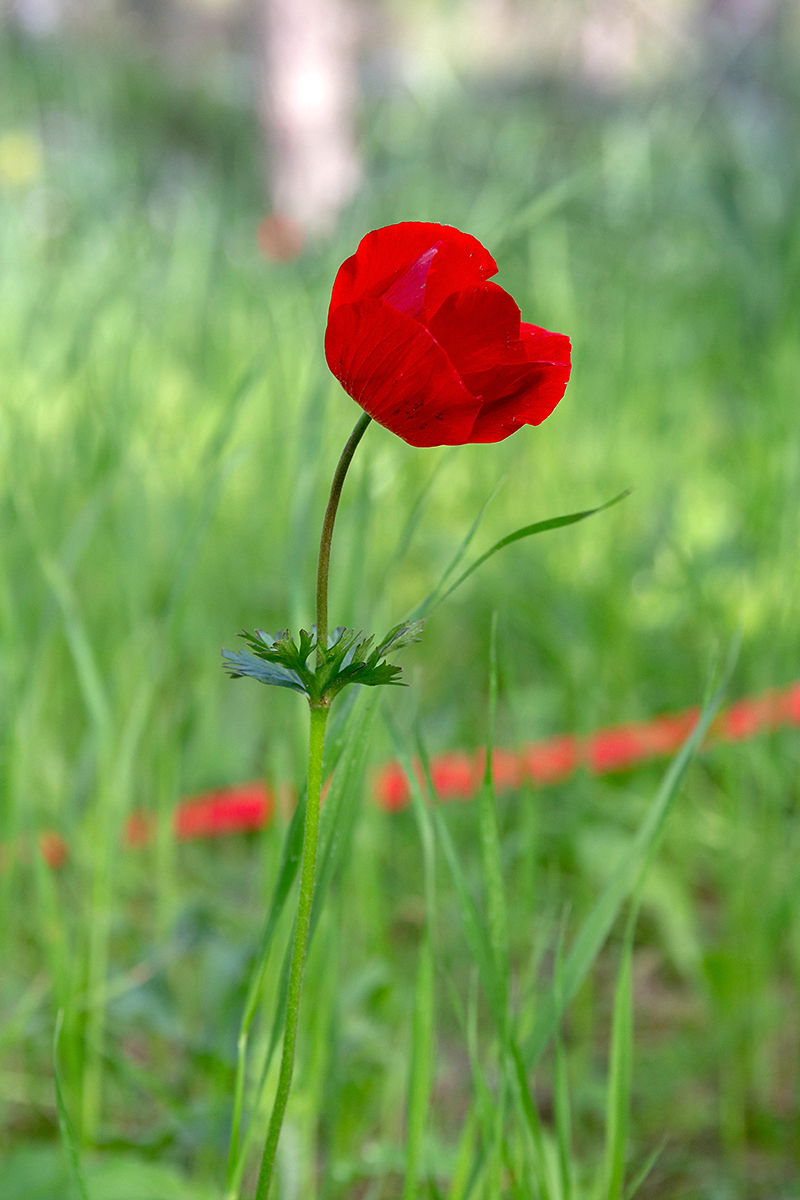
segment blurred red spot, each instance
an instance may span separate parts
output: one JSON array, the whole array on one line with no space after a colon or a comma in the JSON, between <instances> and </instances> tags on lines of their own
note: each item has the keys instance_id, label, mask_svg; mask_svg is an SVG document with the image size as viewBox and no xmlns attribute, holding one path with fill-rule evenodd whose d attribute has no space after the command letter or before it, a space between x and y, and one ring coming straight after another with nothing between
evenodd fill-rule
<instances>
[{"instance_id":1,"label":"blurred red spot","mask_svg":"<svg viewBox=\"0 0 800 1200\"><path fill-rule=\"evenodd\" d=\"M647 757L655 757L668 755L676 751L690 734L700 715L699 708L691 708L681 713L662 716L640 726Z\"/></svg>"},{"instance_id":2,"label":"blurred red spot","mask_svg":"<svg viewBox=\"0 0 800 1200\"><path fill-rule=\"evenodd\" d=\"M715 732L724 739L735 741L743 740L752 736L764 728L774 727L781 722L783 696L779 693L769 692L757 698L744 698L735 703L722 713L715 724Z\"/></svg>"},{"instance_id":3,"label":"blurred red spot","mask_svg":"<svg viewBox=\"0 0 800 1200\"><path fill-rule=\"evenodd\" d=\"M374 777L373 785L374 793L377 803L388 812L395 812L403 809L409 804L410 794L407 780L403 770L398 762L390 762L377 771Z\"/></svg>"},{"instance_id":4,"label":"blurred red spot","mask_svg":"<svg viewBox=\"0 0 800 1200\"><path fill-rule=\"evenodd\" d=\"M270 821L273 811L273 797L263 783L254 783L235 788L224 789L182 802L175 813L174 828L177 839L184 840L223 836L230 833L254 830L262 827Z\"/></svg>"},{"instance_id":5,"label":"blurred red spot","mask_svg":"<svg viewBox=\"0 0 800 1200\"><path fill-rule=\"evenodd\" d=\"M586 760L590 770L595 773L611 772L626 769L638 762L670 754L678 748L689 734L699 715L697 710L693 709L673 716L664 716L647 723L625 725L599 731L589 738L586 744Z\"/></svg>"},{"instance_id":6,"label":"blurred red spot","mask_svg":"<svg viewBox=\"0 0 800 1200\"><path fill-rule=\"evenodd\" d=\"M523 748L518 759L522 778L537 784L555 783L569 777L577 768L579 761L579 748L576 739L570 736L555 737L546 742L535 743Z\"/></svg>"},{"instance_id":7,"label":"blurred red spot","mask_svg":"<svg viewBox=\"0 0 800 1200\"><path fill-rule=\"evenodd\" d=\"M523 777L521 757L517 752L494 748L492 755L492 774L494 784L497 790L509 790L519 787ZM485 754L480 757L485 759Z\"/></svg>"},{"instance_id":8,"label":"blurred red spot","mask_svg":"<svg viewBox=\"0 0 800 1200\"><path fill-rule=\"evenodd\" d=\"M126 828L126 838L128 846L138 846L146 844L154 832L156 823L153 815L142 810L131 813Z\"/></svg>"},{"instance_id":9,"label":"blurred red spot","mask_svg":"<svg viewBox=\"0 0 800 1200\"><path fill-rule=\"evenodd\" d=\"M482 768L475 758L464 752L451 752L439 756L433 759L430 765L431 777L437 796L442 800L456 798L465 800L472 797L480 783L482 772Z\"/></svg>"},{"instance_id":10,"label":"blurred red spot","mask_svg":"<svg viewBox=\"0 0 800 1200\"><path fill-rule=\"evenodd\" d=\"M783 720L792 723L800 724L800 683L791 686L780 696L780 709Z\"/></svg>"},{"instance_id":11,"label":"blurred red spot","mask_svg":"<svg viewBox=\"0 0 800 1200\"><path fill-rule=\"evenodd\" d=\"M274 212L263 219L259 224L257 232L257 243L260 252L265 259L279 262L290 261L299 256L303 248L305 239L302 227L291 218Z\"/></svg>"},{"instance_id":12,"label":"blurred red spot","mask_svg":"<svg viewBox=\"0 0 800 1200\"><path fill-rule=\"evenodd\" d=\"M38 839L39 851L47 865L52 869L59 869L66 863L69 853L67 844L60 834L51 830L45 830L40 833Z\"/></svg>"}]
</instances>

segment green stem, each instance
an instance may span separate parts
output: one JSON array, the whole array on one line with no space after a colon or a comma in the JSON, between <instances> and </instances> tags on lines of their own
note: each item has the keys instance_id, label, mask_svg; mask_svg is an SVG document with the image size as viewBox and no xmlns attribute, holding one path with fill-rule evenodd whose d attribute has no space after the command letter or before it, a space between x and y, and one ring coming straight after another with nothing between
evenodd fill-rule
<instances>
[{"instance_id":1,"label":"green stem","mask_svg":"<svg viewBox=\"0 0 800 1200\"><path fill-rule=\"evenodd\" d=\"M324 740L329 704L328 698L310 706L310 727L307 795L300 874L300 887L290 969L282 1054L278 1085L255 1194L255 1200L267 1200L280 1134L292 1080L303 975L313 894L318 838ZM372 418L364 412L356 424L345 446L334 474L321 534L317 579L317 667L321 665L328 638L328 580L331 544L335 520L344 480L356 449ZM235 1132L238 1141L238 1126Z\"/></svg>"},{"instance_id":2,"label":"green stem","mask_svg":"<svg viewBox=\"0 0 800 1200\"><path fill-rule=\"evenodd\" d=\"M300 889L288 987L286 1019L278 1085L254 1200L266 1200L268 1192L282 1124L292 1079L303 974L313 893L318 835L324 737L328 711L327 706L311 707L309 750L308 784L300 876Z\"/></svg>"},{"instance_id":3,"label":"green stem","mask_svg":"<svg viewBox=\"0 0 800 1200\"><path fill-rule=\"evenodd\" d=\"M356 449L372 418L364 412L356 424L345 446L335 472L323 523L318 562L316 603L317 607L316 625L317 637L317 664L321 666L323 651L327 646L328 632L328 580L331 544L333 529L344 480Z\"/></svg>"}]
</instances>

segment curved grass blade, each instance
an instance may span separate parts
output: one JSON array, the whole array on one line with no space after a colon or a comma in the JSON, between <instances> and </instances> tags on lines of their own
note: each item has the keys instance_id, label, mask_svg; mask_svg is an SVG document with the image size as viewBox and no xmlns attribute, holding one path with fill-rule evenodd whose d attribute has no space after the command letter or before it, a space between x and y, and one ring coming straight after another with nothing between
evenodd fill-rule
<instances>
[{"instance_id":1,"label":"curved grass blade","mask_svg":"<svg viewBox=\"0 0 800 1200\"><path fill-rule=\"evenodd\" d=\"M625 1200L632 1200L649 1175L658 1159L661 1155L667 1143L666 1136L659 1145L652 1152L645 1161L643 1165L627 1189L625 1195Z\"/></svg>"},{"instance_id":2,"label":"curved grass blade","mask_svg":"<svg viewBox=\"0 0 800 1200\"><path fill-rule=\"evenodd\" d=\"M617 504L631 494L631 489L626 489L617 496L595 508L537 522L519 529L507 535L474 561L445 592L437 597L437 593L451 572L450 568L441 583L413 615L426 611L430 612L436 609L475 571L486 561L504 547L524 538L548 531L568 526L580 522Z\"/></svg>"},{"instance_id":3,"label":"curved grass blade","mask_svg":"<svg viewBox=\"0 0 800 1200\"><path fill-rule=\"evenodd\" d=\"M437 595L461 562L475 535L491 502L508 477L503 475L483 504L455 554L438 583L425 599L413 611L406 620L411 621L418 619L433 608L437 607L443 598L436 600Z\"/></svg>"}]
</instances>

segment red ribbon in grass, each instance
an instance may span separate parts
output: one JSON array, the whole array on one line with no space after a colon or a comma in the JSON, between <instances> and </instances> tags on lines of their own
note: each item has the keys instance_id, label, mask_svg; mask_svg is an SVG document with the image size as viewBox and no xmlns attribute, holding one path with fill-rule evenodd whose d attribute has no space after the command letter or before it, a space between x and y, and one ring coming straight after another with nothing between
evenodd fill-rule
<instances>
[{"instance_id":1,"label":"red ribbon in grass","mask_svg":"<svg viewBox=\"0 0 800 1200\"><path fill-rule=\"evenodd\" d=\"M559 736L511 750L498 748L493 751L493 776L498 792L526 785L543 786L564 781L582 767L597 775L627 770L641 763L669 756L684 742L698 718L697 708L643 722L625 724L596 731L587 737ZM263 782L253 782L185 799L176 808L173 819L173 834L179 841L213 838L260 829L269 824L275 811L275 795ZM800 724L800 681L782 690L771 690L759 696L740 699L717 715L707 744L742 741L768 730ZM431 778L439 800L469 800L479 788L484 772L485 752L452 751L432 758L430 765ZM373 794L378 805L390 813L404 808L409 802L408 782L398 762L387 762L373 776ZM57 831L45 830L38 837L39 852L51 868L60 868L68 860L68 844ZM127 843L134 847L148 842L155 832L155 816L141 811L131 814L126 832Z\"/></svg>"}]
</instances>

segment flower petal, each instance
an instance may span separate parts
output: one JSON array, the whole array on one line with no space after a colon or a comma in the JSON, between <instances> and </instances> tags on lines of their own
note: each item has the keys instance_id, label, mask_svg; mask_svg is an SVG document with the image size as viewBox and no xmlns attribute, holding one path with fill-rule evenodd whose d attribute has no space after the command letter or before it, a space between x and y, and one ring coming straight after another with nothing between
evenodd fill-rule
<instances>
[{"instance_id":1,"label":"flower petal","mask_svg":"<svg viewBox=\"0 0 800 1200\"><path fill-rule=\"evenodd\" d=\"M351 397L378 422L414 446L459 445L468 441L481 405L467 389L446 354L426 328L413 318L379 299L367 298L340 306L330 313L325 341L325 354L330 369Z\"/></svg>"},{"instance_id":2,"label":"flower petal","mask_svg":"<svg viewBox=\"0 0 800 1200\"><path fill-rule=\"evenodd\" d=\"M527 360L465 375L465 382L472 392L482 397L482 404L468 442L496 442L509 436L524 425L538 425L550 415L563 396L570 376L570 339L564 335L552 333L530 324L521 323L521 345Z\"/></svg>"},{"instance_id":3,"label":"flower petal","mask_svg":"<svg viewBox=\"0 0 800 1200\"><path fill-rule=\"evenodd\" d=\"M512 297L496 284L488 282L474 287L468 287L447 297L428 323L429 330L444 349L458 371L465 379L468 374L494 369L499 363L524 362L528 359L520 340L520 311Z\"/></svg>"},{"instance_id":4,"label":"flower petal","mask_svg":"<svg viewBox=\"0 0 800 1200\"><path fill-rule=\"evenodd\" d=\"M493 258L477 239L450 226L424 222L405 222L372 231L362 239L355 254L342 263L334 283L330 309L331 314L340 305L369 297L382 297L428 250L437 250L427 274L424 305L426 314L431 315L451 293L481 282L497 272L497 267ZM394 303L402 311L409 311Z\"/></svg>"}]
</instances>

